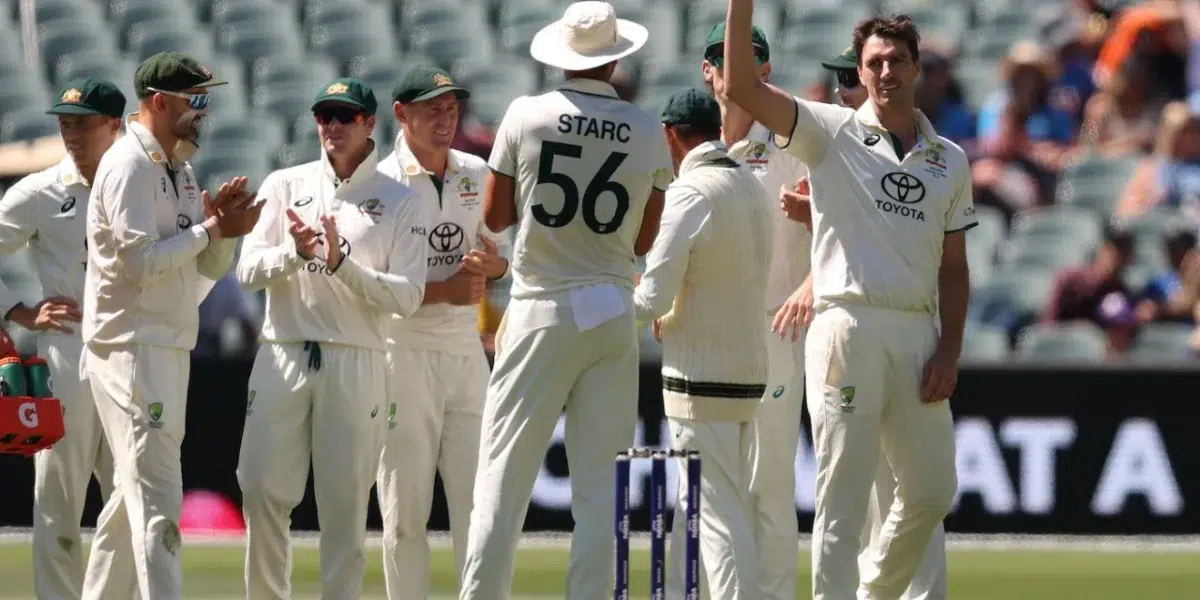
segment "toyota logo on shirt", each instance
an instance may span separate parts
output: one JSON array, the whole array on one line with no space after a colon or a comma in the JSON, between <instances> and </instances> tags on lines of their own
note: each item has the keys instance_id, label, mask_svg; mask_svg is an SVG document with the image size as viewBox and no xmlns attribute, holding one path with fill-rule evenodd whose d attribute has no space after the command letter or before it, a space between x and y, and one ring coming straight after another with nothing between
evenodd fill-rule
<instances>
[{"instance_id":1,"label":"toyota logo on shirt","mask_svg":"<svg viewBox=\"0 0 1200 600\"><path fill-rule=\"evenodd\" d=\"M462 246L465 237L462 229L458 224L451 222L444 222L433 228L428 237L431 248L439 252L451 252L457 250Z\"/></svg>"},{"instance_id":2,"label":"toyota logo on shirt","mask_svg":"<svg viewBox=\"0 0 1200 600\"><path fill-rule=\"evenodd\" d=\"M885 175L881 181L881 188L883 192L889 199L902 204L915 204L923 201L926 191L923 182L908 173L900 172L892 172Z\"/></svg>"}]
</instances>

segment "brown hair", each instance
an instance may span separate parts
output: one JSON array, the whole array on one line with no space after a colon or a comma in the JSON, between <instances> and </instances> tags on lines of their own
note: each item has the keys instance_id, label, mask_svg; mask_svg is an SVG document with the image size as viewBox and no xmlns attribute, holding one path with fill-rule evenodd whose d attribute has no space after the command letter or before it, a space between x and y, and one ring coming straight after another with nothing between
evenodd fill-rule
<instances>
[{"instance_id":1,"label":"brown hair","mask_svg":"<svg viewBox=\"0 0 1200 600\"><path fill-rule=\"evenodd\" d=\"M877 16L859 22L854 28L852 45L861 65L862 59L862 50L867 40L872 36L903 42L908 48L911 58L915 62L919 61L919 54L920 34L913 20L908 15L894 15L892 16Z\"/></svg>"}]
</instances>

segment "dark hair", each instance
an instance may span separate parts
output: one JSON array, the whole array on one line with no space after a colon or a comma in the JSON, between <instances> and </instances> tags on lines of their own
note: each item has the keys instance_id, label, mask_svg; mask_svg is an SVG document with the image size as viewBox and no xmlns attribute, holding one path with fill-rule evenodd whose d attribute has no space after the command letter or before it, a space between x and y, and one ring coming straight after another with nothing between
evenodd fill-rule
<instances>
[{"instance_id":1,"label":"dark hair","mask_svg":"<svg viewBox=\"0 0 1200 600\"><path fill-rule=\"evenodd\" d=\"M721 127L719 124L697 123L690 123L688 124L678 124L669 126L675 133L679 137L685 140L692 141L705 142L719 140L721 135Z\"/></svg>"},{"instance_id":2,"label":"dark hair","mask_svg":"<svg viewBox=\"0 0 1200 600\"><path fill-rule=\"evenodd\" d=\"M867 40L872 36L903 42L907 46L913 61L919 61L919 54L920 34L915 24L908 15L895 15L893 16L877 16L858 22L853 31L853 48L862 63L862 50Z\"/></svg>"}]
</instances>

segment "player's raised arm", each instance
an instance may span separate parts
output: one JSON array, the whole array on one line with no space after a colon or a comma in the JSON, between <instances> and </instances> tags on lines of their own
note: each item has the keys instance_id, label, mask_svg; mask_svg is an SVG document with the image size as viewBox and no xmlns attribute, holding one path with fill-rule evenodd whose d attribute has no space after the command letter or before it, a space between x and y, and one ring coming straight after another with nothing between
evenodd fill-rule
<instances>
[{"instance_id":1,"label":"player's raised arm","mask_svg":"<svg viewBox=\"0 0 1200 600\"><path fill-rule=\"evenodd\" d=\"M235 271L236 277L241 286L248 291L261 290L301 269L308 260L300 254L297 244L292 237L284 238L283 231L288 225L283 211L284 203L283 197L276 188L276 178L270 175L260 188L262 209L259 220L252 231L245 237Z\"/></svg>"},{"instance_id":2,"label":"player's raised arm","mask_svg":"<svg viewBox=\"0 0 1200 600\"><path fill-rule=\"evenodd\" d=\"M773 134L777 144L809 166L817 166L823 159L833 133L852 112L848 108L798 99L758 78L753 48L751 16L753 9L753 0L729 0L725 38L724 77L719 79L713 93L741 107Z\"/></svg>"},{"instance_id":3,"label":"player's raised arm","mask_svg":"<svg viewBox=\"0 0 1200 600\"><path fill-rule=\"evenodd\" d=\"M753 0L729 0L725 34L724 95L749 113L754 119L776 135L791 136L795 122L796 103L793 97L761 80L757 75L751 37ZM721 94L722 90L717 89L716 93Z\"/></svg>"},{"instance_id":4,"label":"player's raised arm","mask_svg":"<svg viewBox=\"0 0 1200 600\"><path fill-rule=\"evenodd\" d=\"M387 271L376 271L357 262L348 256L336 267L335 276L369 304L384 311L406 317L410 316L421 306L424 296L427 271L427 248L426 237L431 226L427 212L421 209L419 199L408 188L404 188L407 192L397 211L394 238ZM326 240L331 239L327 231Z\"/></svg>"}]
</instances>

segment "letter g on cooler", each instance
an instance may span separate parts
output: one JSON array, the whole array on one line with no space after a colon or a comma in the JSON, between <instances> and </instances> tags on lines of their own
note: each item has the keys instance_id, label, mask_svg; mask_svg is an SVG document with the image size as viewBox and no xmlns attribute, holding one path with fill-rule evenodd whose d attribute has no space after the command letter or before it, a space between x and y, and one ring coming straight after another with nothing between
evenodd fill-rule
<instances>
[{"instance_id":1,"label":"letter g on cooler","mask_svg":"<svg viewBox=\"0 0 1200 600\"><path fill-rule=\"evenodd\" d=\"M22 425L32 429L38 427L39 423L36 403L31 402L24 402L18 408L18 418Z\"/></svg>"}]
</instances>

